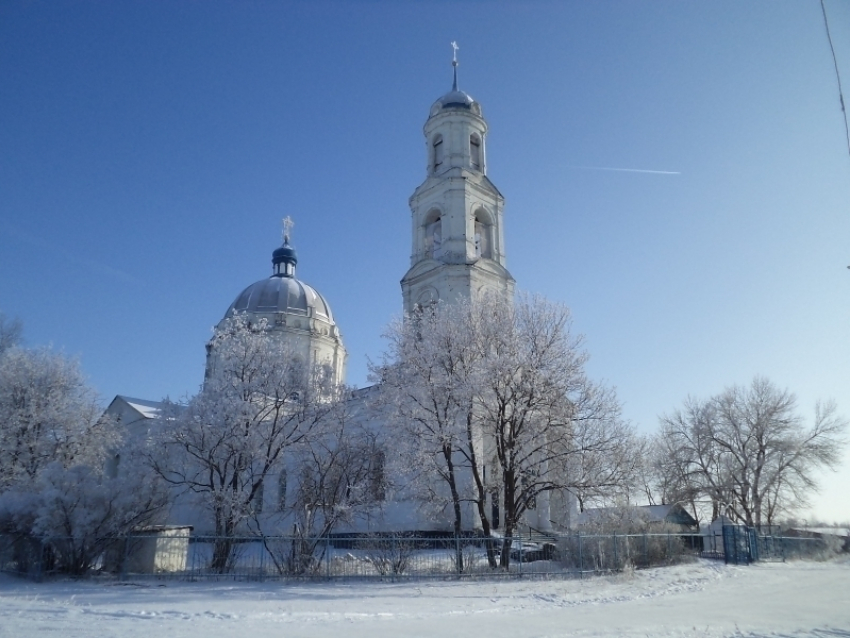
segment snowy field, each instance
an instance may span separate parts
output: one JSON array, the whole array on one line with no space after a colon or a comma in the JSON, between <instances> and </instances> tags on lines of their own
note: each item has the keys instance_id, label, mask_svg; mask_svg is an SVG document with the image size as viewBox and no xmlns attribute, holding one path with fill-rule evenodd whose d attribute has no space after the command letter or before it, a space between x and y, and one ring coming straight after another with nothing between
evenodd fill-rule
<instances>
[{"instance_id":1,"label":"snowy field","mask_svg":"<svg viewBox=\"0 0 850 638\"><path fill-rule=\"evenodd\" d=\"M36 584L0 574L0 637L24 638L33 636L141 638L238 638L303 637L368 638L415 636L546 637L568 636L767 637L850 637L850 561L767 563L741 568L708 561L582 580L537 580L394 583L327 583L292 585L221 582L198 583L166 582L110 583L61 581Z\"/></svg>"}]
</instances>

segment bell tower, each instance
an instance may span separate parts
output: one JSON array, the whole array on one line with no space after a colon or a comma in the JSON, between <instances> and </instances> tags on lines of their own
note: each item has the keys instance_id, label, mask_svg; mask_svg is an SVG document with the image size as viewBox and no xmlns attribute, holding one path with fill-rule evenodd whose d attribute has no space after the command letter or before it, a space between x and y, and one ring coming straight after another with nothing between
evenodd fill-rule
<instances>
[{"instance_id":1,"label":"bell tower","mask_svg":"<svg viewBox=\"0 0 850 638\"><path fill-rule=\"evenodd\" d=\"M487 124L483 117L480 105L466 93L458 89L457 45L453 42L453 89L433 103L424 130L427 164L425 181L416 189L410 199L412 234L411 267L401 281L405 313L441 299L448 302L461 298L472 298L483 292L498 293L513 297L515 281L505 267L504 237L502 228L504 198L487 176L486 147Z\"/></svg>"}]
</instances>

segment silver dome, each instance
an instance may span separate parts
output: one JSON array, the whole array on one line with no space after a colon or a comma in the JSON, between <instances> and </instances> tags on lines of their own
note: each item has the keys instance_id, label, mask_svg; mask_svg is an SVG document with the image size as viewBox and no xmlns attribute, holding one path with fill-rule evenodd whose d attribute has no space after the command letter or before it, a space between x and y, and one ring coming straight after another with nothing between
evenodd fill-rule
<instances>
[{"instance_id":1,"label":"silver dome","mask_svg":"<svg viewBox=\"0 0 850 638\"><path fill-rule=\"evenodd\" d=\"M453 90L441 97L439 101L444 108L450 106L458 106L462 108L469 108L470 105L474 103L474 99L463 91L457 90Z\"/></svg>"},{"instance_id":2,"label":"silver dome","mask_svg":"<svg viewBox=\"0 0 850 638\"><path fill-rule=\"evenodd\" d=\"M430 112L431 118L444 110L465 110L470 111L477 115L481 116L481 107L470 95L460 90L454 89L438 99L432 106Z\"/></svg>"},{"instance_id":3,"label":"silver dome","mask_svg":"<svg viewBox=\"0 0 850 638\"><path fill-rule=\"evenodd\" d=\"M325 299L312 287L292 277L273 276L257 282L248 287L240 294L229 308L225 317L230 317L236 312L261 313L271 313L280 312L292 315L313 316L324 319L330 323L334 323L331 310Z\"/></svg>"}]
</instances>

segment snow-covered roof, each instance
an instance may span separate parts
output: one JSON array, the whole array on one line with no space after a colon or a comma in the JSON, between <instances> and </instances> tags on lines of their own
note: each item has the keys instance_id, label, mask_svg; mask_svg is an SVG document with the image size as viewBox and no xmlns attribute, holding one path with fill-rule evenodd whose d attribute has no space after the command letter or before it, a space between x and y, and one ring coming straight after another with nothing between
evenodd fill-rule
<instances>
[{"instance_id":1,"label":"snow-covered roof","mask_svg":"<svg viewBox=\"0 0 850 638\"><path fill-rule=\"evenodd\" d=\"M116 395L104 412L104 416L115 419L124 426L133 427L137 424L144 424L151 420L161 417L164 409L168 406L168 412L173 415L174 410L181 411L185 406L170 404L166 401L155 401L120 395Z\"/></svg>"},{"instance_id":2,"label":"snow-covered roof","mask_svg":"<svg viewBox=\"0 0 850 638\"><path fill-rule=\"evenodd\" d=\"M121 399L144 417L149 419L157 417L161 411L163 406L162 402L141 399L120 395L115 398Z\"/></svg>"},{"instance_id":3,"label":"snow-covered roof","mask_svg":"<svg viewBox=\"0 0 850 638\"><path fill-rule=\"evenodd\" d=\"M652 523L668 522L686 525L696 525L696 521L678 504L671 505L664 504L660 505L646 505L640 506L618 507L589 508L580 513L577 520L578 525L609 520L626 520L639 519Z\"/></svg>"},{"instance_id":4,"label":"snow-covered roof","mask_svg":"<svg viewBox=\"0 0 850 638\"><path fill-rule=\"evenodd\" d=\"M822 535L829 535L850 538L850 528L846 527L792 527L791 530L798 532L808 533Z\"/></svg>"}]
</instances>

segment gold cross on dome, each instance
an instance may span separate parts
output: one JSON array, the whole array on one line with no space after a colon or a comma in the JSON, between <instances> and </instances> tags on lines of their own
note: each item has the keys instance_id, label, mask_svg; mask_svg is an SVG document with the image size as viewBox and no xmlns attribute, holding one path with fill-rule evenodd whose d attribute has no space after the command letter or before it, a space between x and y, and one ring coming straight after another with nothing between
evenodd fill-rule
<instances>
[{"instance_id":1,"label":"gold cross on dome","mask_svg":"<svg viewBox=\"0 0 850 638\"><path fill-rule=\"evenodd\" d=\"M289 243L291 235L291 230L295 225L293 221L290 216L286 216L282 221L283 227L283 239L284 243Z\"/></svg>"},{"instance_id":2,"label":"gold cross on dome","mask_svg":"<svg viewBox=\"0 0 850 638\"><path fill-rule=\"evenodd\" d=\"M453 63L457 64L457 51L459 50L459 46L457 45L456 41L451 41L451 45L453 49Z\"/></svg>"}]
</instances>

